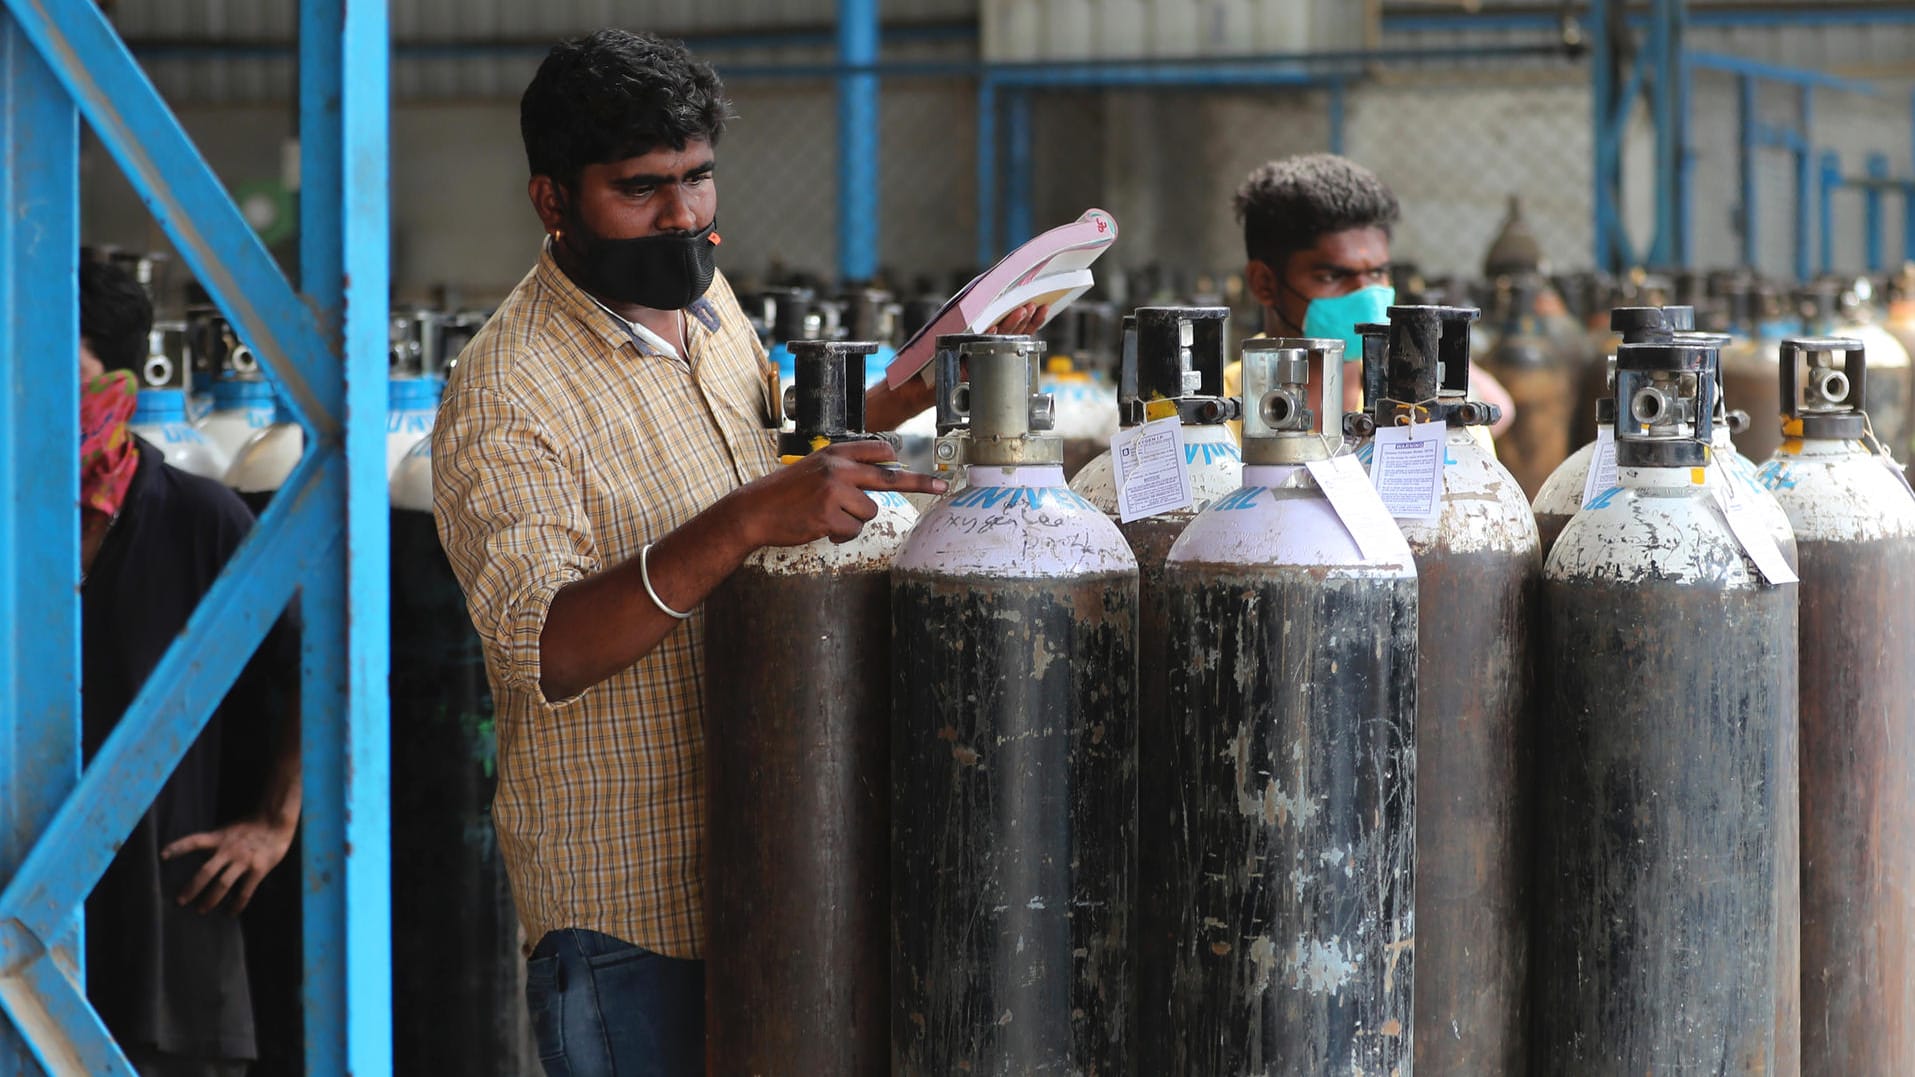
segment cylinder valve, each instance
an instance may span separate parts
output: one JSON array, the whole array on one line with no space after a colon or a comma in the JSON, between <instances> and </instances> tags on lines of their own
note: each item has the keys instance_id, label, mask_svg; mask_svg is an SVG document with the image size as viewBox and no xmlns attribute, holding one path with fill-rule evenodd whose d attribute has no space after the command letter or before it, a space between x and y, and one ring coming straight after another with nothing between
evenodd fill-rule
<instances>
[{"instance_id":1,"label":"cylinder valve","mask_svg":"<svg viewBox=\"0 0 1915 1077\"><path fill-rule=\"evenodd\" d=\"M1144 307L1135 311L1135 345L1125 351L1126 368L1120 372L1119 403L1121 420L1127 427L1174 414L1186 425L1218 424L1238 417L1238 403L1223 395L1223 338L1229 315L1228 307Z\"/></svg>"},{"instance_id":2,"label":"cylinder valve","mask_svg":"<svg viewBox=\"0 0 1915 1077\"><path fill-rule=\"evenodd\" d=\"M1008 466L1063 463L1061 440L1041 434L1053 427L1054 398L1034 391L1044 348L1039 341L1027 336L948 336L938 338L938 409L941 424L946 413L960 420L965 436L964 463ZM956 381L961 371L967 380Z\"/></svg>"},{"instance_id":3,"label":"cylinder valve","mask_svg":"<svg viewBox=\"0 0 1915 1077\"><path fill-rule=\"evenodd\" d=\"M802 456L830 444L851 441L880 439L880 435L865 433L864 360L880 347L872 342L806 340L789 343L794 362L794 383L784 390L783 409L794 419L794 430L780 435L780 453L785 456Z\"/></svg>"},{"instance_id":4,"label":"cylinder valve","mask_svg":"<svg viewBox=\"0 0 1915 1077\"><path fill-rule=\"evenodd\" d=\"M1616 357L1617 463L1625 467L1700 467L1708 464L1717 392L1715 382L1717 349L1712 342L1674 338L1667 341L1620 345Z\"/></svg>"},{"instance_id":5,"label":"cylinder valve","mask_svg":"<svg viewBox=\"0 0 1915 1077\"><path fill-rule=\"evenodd\" d=\"M1780 348L1781 395L1786 424L1801 422L1801 436L1818 439L1859 440L1867 434L1866 391L1867 380L1865 347L1861 341L1850 338L1803 338L1786 340Z\"/></svg>"},{"instance_id":6,"label":"cylinder valve","mask_svg":"<svg viewBox=\"0 0 1915 1077\"><path fill-rule=\"evenodd\" d=\"M1244 342L1242 364L1243 460L1255 464L1281 464L1328 458L1334 446L1317 433L1319 416L1336 416L1342 401L1342 342L1338 340L1282 339L1265 338ZM1311 398L1311 373L1313 364L1322 371L1314 402Z\"/></svg>"}]
</instances>

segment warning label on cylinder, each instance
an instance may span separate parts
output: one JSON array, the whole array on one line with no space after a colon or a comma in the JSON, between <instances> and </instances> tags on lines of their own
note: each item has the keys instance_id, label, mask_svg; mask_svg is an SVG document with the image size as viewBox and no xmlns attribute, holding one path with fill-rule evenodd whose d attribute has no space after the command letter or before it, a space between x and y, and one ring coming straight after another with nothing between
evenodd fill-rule
<instances>
[{"instance_id":1,"label":"warning label on cylinder","mask_svg":"<svg viewBox=\"0 0 1915 1077\"><path fill-rule=\"evenodd\" d=\"M1396 518L1435 522L1441 511L1447 427L1444 422L1430 422L1398 427L1381 427L1376 432L1370 477L1391 515Z\"/></svg>"},{"instance_id":2,"label":"warning label on cylinder","mask_svg":"<svg viewBox=\"0 0 1915 1077\"><path fill-rule=\"evenodd\" d=\"M1112 437L1111 450L1120 520L1126 522L1189 508L1195 501L1185 456L1181 422L1177 417L1151 421L1122 431Z\"/></svg>"}]
</instances>

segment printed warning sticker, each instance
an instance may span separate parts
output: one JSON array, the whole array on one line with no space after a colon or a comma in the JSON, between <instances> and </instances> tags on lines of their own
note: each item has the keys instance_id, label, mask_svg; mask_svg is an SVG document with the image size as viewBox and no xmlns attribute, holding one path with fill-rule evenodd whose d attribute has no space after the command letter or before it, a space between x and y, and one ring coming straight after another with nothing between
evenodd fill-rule
<instances>
[{"instance_id":1,"label":"printed warning sticker","mask_svg":"<svg viewBox=\"0 0 1915 1077\"><path fill-rule=\"evenodd\" d=\"M1713 462L1719 480L1715 489L1716 501L1723 511L1731 531L1765 580L1773 585L1799 582L1797 577L1772 535L1755 512L1751 494L1717 456Z\"/></svg>"},{"instance_id":2,"label":"printed warning sticker","mask_svg":"<svg viewBox=\"0 0 1915 1077\"><path fill-rule=\"evenodd\" d=\"M1377 428L1369 477L1392 517L1434 523L1441 515L1447 424L1441 421Z\"/></svg>"},{"instance_id":3,"label":"printed warning sticker","mask_svg":"<svg viewBox=\"0 0 1915 1077\"><path fill-rule=\"evenodd\" d=\"M1184 450L1181 420L1173 417L1149 422L1120 431L1112 437L1111 450L1120 520L1126 522L1189 508L1195 501Z\"/></svg>"},{"instance_id":4,"label":"printed warning sticker","mask_svg":"<svg viewBox=\"0 0 1915 1077\"><path fill-rule=\"evenodd\" d=\"M1598 430L1595 450L1582 493L1581 504L1588 505L1605 491L1618 485L1615 433L1613 426L1600 426Z\"/></svg>"}]
</instances>

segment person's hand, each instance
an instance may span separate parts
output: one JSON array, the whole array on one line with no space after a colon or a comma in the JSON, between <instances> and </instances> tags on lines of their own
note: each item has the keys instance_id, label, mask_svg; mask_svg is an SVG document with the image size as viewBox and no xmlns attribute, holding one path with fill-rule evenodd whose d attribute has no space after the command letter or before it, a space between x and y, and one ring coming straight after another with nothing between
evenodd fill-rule
<instances>
[{"instance_id":1,"label":"person's hand","mask_svg":"<svg viewBox=\"0 0 1915 1077\"><path fill-rule=\"evenodd\" d=\"M1045 323L1048 313L1048 305L1026 304L1009 312L987 331L991 334L1004 335L1027 335L1036 333Z\"/></svg>"},{"instance_id":2,"label":"person's hand","mask_svg":"<svg viewBox=\"0 0 1915 1077\"><path fill-rule=\"evenodd\" d=\"M1492 437L1499 437L1513 425L1516 414L1516 405L1507 390L1495 377L1478 365L1472 363L1471 374L1471 397L1497 406L1502 411L1499 420L1489 428Z\"/></svg>"},{"instance_id":3,"label":"person's hand","mask_svg":"<svg viewBox=\"0 0 1915 1077\"><path fill-rule=\"evenodd\" d=\"M943 480L877 465L895 462L896 452L887 442L873 440L830 446L728 494L752 547L801 545L824 536L841 543L856 538L863 524L877 515L877 505L864 490L941 494L948 486Z\"/></svg>"},{"instance_id":4,"label":"person's hand","mask_svg":"<svg viewBox=\"0 0 1915 1077\"><path fill-rule=\"evenodd\" d=\"M170 860L193 852L211 851L205 862L175 900L181 907L192 903L201 914L209 913L231 897L229 913L236 916L246 908L264 877L283 860L291 844L296 825L277 824L258 819L250 819L178 839L161 850L161 860Z\"/></svg>"}]
</instances>

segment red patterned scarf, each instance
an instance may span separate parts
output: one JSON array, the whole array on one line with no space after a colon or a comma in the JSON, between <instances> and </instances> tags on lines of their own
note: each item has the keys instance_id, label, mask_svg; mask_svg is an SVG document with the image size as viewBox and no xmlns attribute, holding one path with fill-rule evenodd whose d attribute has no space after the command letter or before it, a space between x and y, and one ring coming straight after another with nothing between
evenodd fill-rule
<instances>
[{"instance_id":1,"label":"red patterned scarf","mask_svg":"<svg viewBox=\"0 0 1915 1077\"><path fill-rule=\"evenodd\" d=\"M84 510L92 510L110 518L117 516L138 466L138 453L127 425L136 405L137 387L133 373L118 370L95 379L81 387L81 505Z\"/></svg>"}]
</instances>

